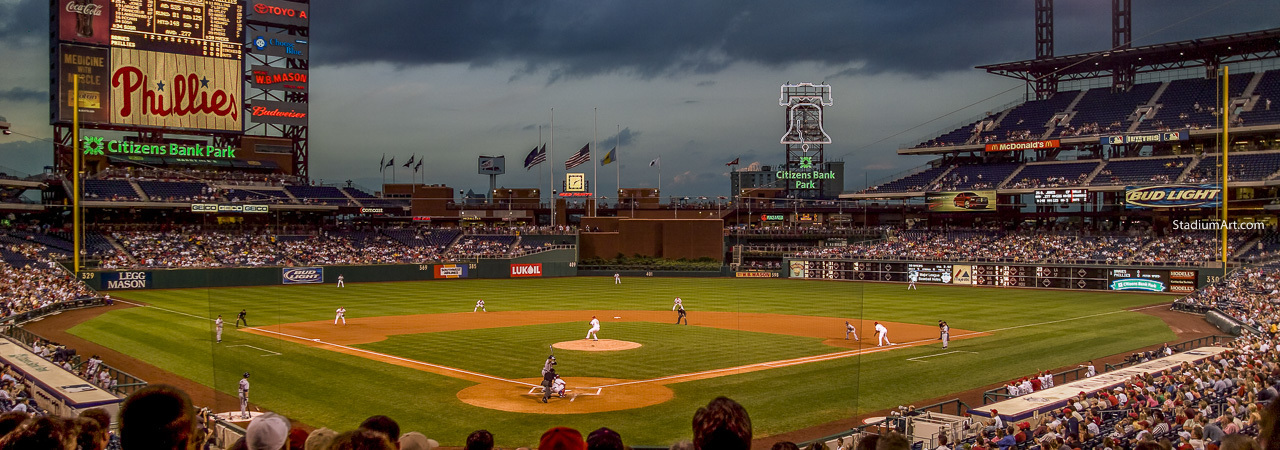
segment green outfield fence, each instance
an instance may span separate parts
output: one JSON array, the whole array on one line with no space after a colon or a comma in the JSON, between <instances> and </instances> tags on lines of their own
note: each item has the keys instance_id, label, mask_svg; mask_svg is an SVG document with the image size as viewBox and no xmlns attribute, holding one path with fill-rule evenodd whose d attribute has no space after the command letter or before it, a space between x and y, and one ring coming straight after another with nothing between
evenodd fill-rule
<instances>
[{"instance_id":1,"label":"green outfield fence","mask_svg":"<svg viewBox=\"0 0 1280 450\"><path fill-rule=\"evenodd\" d=\"M1223 342L1228 342L1236 338L1232 336L1218 335L1210 335L1170 345L1177 353L1204 346L1217 344ZM1087 370L1083 366L1054 374L1054 384L1066 383L1084 378L1083 373ZM996 388L983 393L983 405L997 402L1016 397L1009 394L1004 388ZM1105 363L1102 372L1108 372L1135 364L1134 360L1128 360L1115 364Z\"/></svg>"}]
</instances>

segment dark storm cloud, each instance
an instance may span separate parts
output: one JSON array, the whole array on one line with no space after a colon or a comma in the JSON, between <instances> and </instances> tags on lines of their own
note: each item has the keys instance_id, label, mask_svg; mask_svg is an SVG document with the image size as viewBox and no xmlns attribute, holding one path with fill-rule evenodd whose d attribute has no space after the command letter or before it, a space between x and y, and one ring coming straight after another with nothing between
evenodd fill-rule
<instances>
[{"instance_id":1,"label":"dark storm cloud","mask_svg":"<svg viewBox=\"0 0 1280 450\"><path fill-rule=\"evenodd\" d=\"M598 144L598 148L605 151L616 146L623 147L633 146L641 132L634 132L629 128L624 128L616 134L602 139Z\"/></svg>"},{"instance_id":2,"label":"dark storm cloud","mask_svg":"<svg viewBox=\"0 0 1280 450\"><path fill-rule=\"evenodd\" d=\"M38 91L19 87L15 87L8 90L0 91L0 100L14 102L35 102L48 101L50 95L45 91Z\"/></svg>"},{"instance_id":3,"label":"dark storm cloud","mask_svg":"<svg viewBox=\"0 0 1280 450\"><path fill-rule=\"evenodd\" d=\"M49 1L20 0L14 1L0 2L0 42L4 42L8 45L18 44L29 45L47 42L49 26Z\"/></svg>"},{"instance_id":4,"label":"dark storm cloud","mask_svg":"<svg viewBox=\"0 0 1280 450\"><path fill-rule=\"evenodd\" d=\"M320 8L314 17L317 64L383 62L405 65L463 63L479 67L500 63L516 63L516 77L545 71L549 81L618 72L643 78L717 72L736 62L752 62L774 67L803 62L817 62L837 66L856 64L858 69L836 72L842 75L895 71L927 77L944 71L968 69L975 65L1034 57L1032 2L1011 0L965 2L945 1L832 1L780 2L760 0L657 0L624 2L522 1L421 2L406 0L367 1L336 14ZM1266 0L1237 0L1222 8L1192 0L1138 1L1134 4L1134 33L1140 45L1143 36L1192 16L1198 17L1151 36L1153 42L1216 34L1224 22L1241 31L1273 27L1280 3ZM1059 54L1102 49L1110 45L1110 2L1058 2L1055 14Z\"/></svg>"}]
</instances>

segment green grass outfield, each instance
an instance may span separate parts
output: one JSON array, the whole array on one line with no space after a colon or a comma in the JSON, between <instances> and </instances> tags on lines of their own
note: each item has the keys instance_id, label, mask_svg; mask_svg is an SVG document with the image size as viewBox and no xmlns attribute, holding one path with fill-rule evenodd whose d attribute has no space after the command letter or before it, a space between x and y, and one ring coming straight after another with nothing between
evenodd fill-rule
<instances>
[{"instance_id":1,"label":"green grass outfield","mask_svg":"<svg viewBox=\"0 0 1280 450\"><path fill-rule=\"evenodd\" d=\"M941 396L1176 338L1160 319L1122 309L1167 301L1172 297L1127 293L1049 291L923 285L913 292L898 284L752 279L625 278L619 287L609 278L577 278L445 281L323 285L119 292L117 297L159 306L112 311L71 329L70 333L112 348L232 396L241 372L253 372L252 401L311 425L346 431L373 414L385 414L398 420L405 431L420 431L448 446L461 446L470 431L483 428L493 431L500 447L532 445L546 428L562 425L589 431L604 425L619 431L629 445L664 445L691 437L690 420L695 409L721 394L743 403L751 414L757 437L799 429L863 413ZM335 307L346 306L349 318L470 311L477 298L485 299L491 311L619 309L624 310L669 310L675 296L682 297L693 318L700 311L756 312L881 320L932 325L944 318L955 329L995 332L988 336L953 342L951 349L973 353L951 353L916 362L906 359L941 353L938 344L668 385L677 396L664 404L631 410L575 415L509 413L470 406L458 400L456 394L472 382L234 331L235 313L244 307L253 326L332 319ZM557 351L566 376L608 376L634 379L838 351L816 339L660 324L617 323L603 330L629 336L606 336L646 343L648 348L603 354ZM548 340L571 331L575 337L587 327L577 317L577 324L526 326L398 336L360 348L507 377L537 377ZM220 313L228 322L223 344L213 344L211 319Z\"/></svg>"}]
</instances>

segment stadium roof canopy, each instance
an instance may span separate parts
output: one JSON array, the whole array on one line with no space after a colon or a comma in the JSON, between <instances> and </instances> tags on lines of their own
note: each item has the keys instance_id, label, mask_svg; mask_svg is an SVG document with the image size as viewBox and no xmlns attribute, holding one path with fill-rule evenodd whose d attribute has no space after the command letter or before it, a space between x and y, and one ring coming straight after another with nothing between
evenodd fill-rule
<instances>
[{"instance_id":1,"label":"stadium roof canopy","mask_svg":"<svg viewBox=\"0 0 1280 450\"><path fill-rule=\"evenodd\" d=\"M1194 67L1218 67L1225 64L1280 57L1280 28L1264 30L1217 36L1144 46L1093 52L980 66L975 67L993 74L1024 80L1030 82L1041 76L1055 73L1060 81L1079 80L1111 76L1117 70L1134 69L1136 74Z\"/></svg>"}]
</instances>

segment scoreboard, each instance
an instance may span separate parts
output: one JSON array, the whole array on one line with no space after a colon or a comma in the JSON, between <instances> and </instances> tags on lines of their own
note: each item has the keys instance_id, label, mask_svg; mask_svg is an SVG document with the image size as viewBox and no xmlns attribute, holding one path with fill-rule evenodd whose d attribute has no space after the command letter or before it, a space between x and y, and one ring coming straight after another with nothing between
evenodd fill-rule
<instances>
[{"instance_id":1,"label":"scoreboard","mask_svg":"<svg viewBox=\"0 0 1280 450\"><path fill-rule=\"evenodd\" d=\"M1054 190L1034 190L1034 197L1035 203L1039 205L1048 204L1081 203L1087 202L1089 198L1089 191L1086 189L1056 189Z\"/></svg>"},{"instance_id":2,"label":"scoreboard","mask_svg":"<svg viewBox=\"0 0 1280 450\"><path fill-rule=\"evenodd\" d=\"M157 52L240 60L243 56L243 4L237 0L111 0L112 17L110 24L110 46Z\"/></svg>"},{"instance_id":3,"label":"scoreboard","mask_svg":"<svg viewBox=\"0 0 1280 450\"><path fill-rule=\"evenodd\" d=\"M1198 289L1198 271L1193 269L1128 268L984 263L974 264L923 262L863 261L818 259L820 260L788 260L788 277L795 278L839 280L907 282L914 272L917 283L1086 290L1121 290L1176 293L1189 293Z\"/></svg>"}]
</instances>

